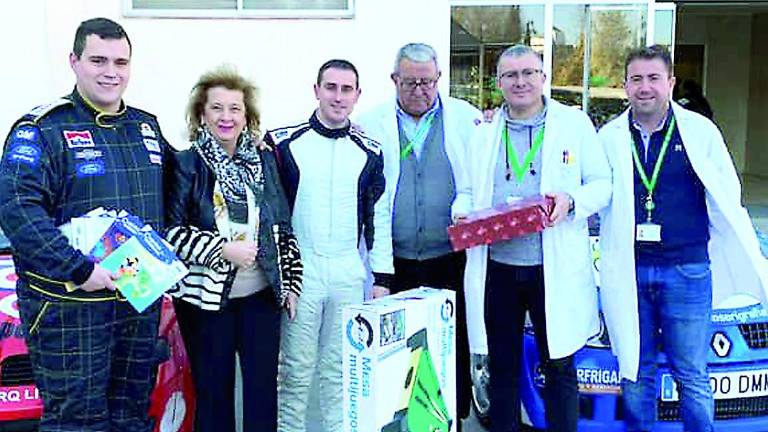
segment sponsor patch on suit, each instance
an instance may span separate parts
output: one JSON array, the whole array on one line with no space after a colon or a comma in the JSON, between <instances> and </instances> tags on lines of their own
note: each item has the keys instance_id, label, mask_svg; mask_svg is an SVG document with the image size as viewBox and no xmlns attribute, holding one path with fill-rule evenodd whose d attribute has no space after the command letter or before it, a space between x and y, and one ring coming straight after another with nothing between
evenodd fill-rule
<instances>
[{"instance_id":1,"label":"sponsor patch on suit","mask_svg":"<svg viewBox=\"0 0 768 432\"><path fill-rule=\"evenodd\" d=\"M150 153L149 155L149 159L151 163L161 165L162 163L162 156L158 154Z\"/></svg>"},{"instance_id":2,"label":"sponsor patch on suit","mask_svg":"<svg viewBox=\"0 0 768 432\"><path fill-rule=\"evenodd\" d=\"M77 164L76 169L76 177L82 178L86 177L99 176L105 174L105 165L103 160L92 160L90 161L85 161Z\"/></svg>"},{"instance_id":3,"label":"sponsor patch on suit","mask_svg":"<svg viewBox=\"0 0 768 432\"><path fill-rule=\"evenodd\" d=\"M140 132L142 136L146 137L157 138L157 135L153 128L147 123L142 123L140 126Z\"/></svg>"},{"instance_id":4,"label":"sponsor patch on suit","mask_svg":"<svg viewBox=\"0 0 768 432\"><path fill-rule=\"evenodd\" d=\"M7 161L21 163L31 166L36 166L42 154L41 149L37 146L31 143L16 143L8 152Z\"/></svg>"},{"instance_id":5,"label":"sponsor patch on suit","mask_svg":"<svg viewBox=\"0 0 768 432\"><path fill-rule=\"evenodd\" d=\"M102 157L103 155L102 151L88 148L82 150L74 152L74 159L82 159L87 160L98 159Z\"/></svg>"},{"instance_id":6,"label":"sponsor patch on suit","mask_svg":"<svg viewBox=\"0 0 768 432\"><path fill-rule=\"evenodd\" d=\"M157 140L155 139L149 138L145 138L144 137L143 142L147 150L154 152L160 153L161 151L160 146Z\"/></svg>"},{"instance_id":7,"label":"sponsor patch on suit","mask_svg":"<svg viewBox=\"0 0 768 432\"><path fill-rule=\"evenodd\" d=\"M37 132L36 128L29 126L22 126L15 131L13 135L12 142L17 142L22 141L33 142L37 141Z\"/></svg>"},{"instance_id":8,"label":"sponsor patch on suit","mask_svg":"<svg viewBox=\"0 0 768 432\"><path fill-rule=\"evenodd\" d=\"M66 141L69 148L87 148L94 147L95 145L90 131L63 131L64 137Z\"/></svg>"}]
</instances>

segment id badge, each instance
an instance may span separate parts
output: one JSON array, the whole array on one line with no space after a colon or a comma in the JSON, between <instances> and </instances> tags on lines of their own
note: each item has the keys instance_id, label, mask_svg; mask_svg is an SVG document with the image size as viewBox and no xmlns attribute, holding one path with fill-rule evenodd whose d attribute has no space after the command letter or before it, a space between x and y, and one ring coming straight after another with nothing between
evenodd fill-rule
<instances>
[{"instance_id":1,"label":"id badge","mask_svg":"<svg viewBox=\"0 0 768 432\"><path fill-rule=\"evenodd\" d=\"M517 196L511 195L506 198L506 203L508 204L512 204L519 201L523 200L523 197L521 196Z\"/></svg>"},{"instance_id":2,"label":"id badge","mask_svg":"<svg viewBox=\"0 0 768 432\"><path fill-rule=\"evenodd\" d=\"M652 223L644 223L636 225L636 240L646 242L661 242L661 225L656 224Z\"/></svg>"}]
</instances>

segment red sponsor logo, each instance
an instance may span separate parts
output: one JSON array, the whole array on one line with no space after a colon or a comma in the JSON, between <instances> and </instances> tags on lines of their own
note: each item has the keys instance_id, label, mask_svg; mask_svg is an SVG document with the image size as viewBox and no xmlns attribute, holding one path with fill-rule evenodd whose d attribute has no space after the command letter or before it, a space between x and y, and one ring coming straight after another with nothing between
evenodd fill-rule
<instances>
[{"instance_id":1,"label":"red sponsor logo","mask_svg":"<svg viewBox=\"0 0 768 432\"><path fill-rule=\"evenodd\" d=\"M79 148L94 147L94 142L90 131L63 131L64 137L66 141L69 148Z\"/></svg>"}]
</instances>

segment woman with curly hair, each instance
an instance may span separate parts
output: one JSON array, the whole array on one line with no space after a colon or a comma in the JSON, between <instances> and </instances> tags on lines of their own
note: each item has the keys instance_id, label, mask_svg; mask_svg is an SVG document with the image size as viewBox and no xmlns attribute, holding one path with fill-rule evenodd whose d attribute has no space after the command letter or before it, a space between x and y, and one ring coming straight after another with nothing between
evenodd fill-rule
<instances>
[{"instance_id":1,"label":"woman with curly hair","mask_svg":"<svg viewBox=\"0 0 768 432\"><path fill-rule=\"evenodd\" d=\"M276 388L281 308L293 318L301 286L302 271L297 244L290 225L290 210L280 182L273 152L261 152L255 144L259 137L259 113L256 103L256 87L230 67L220 67L201 76L193 88L187 110L187 121L191 148L177 153L170 159L166 188L167 239L191 271L170 293L175 297L176 312L191 364L197 399L195 431L235 431L234 405L235 353L239 355L243 381L243 428L248 431L276 431L277 401Z\"/></svg>"}]
</instances>

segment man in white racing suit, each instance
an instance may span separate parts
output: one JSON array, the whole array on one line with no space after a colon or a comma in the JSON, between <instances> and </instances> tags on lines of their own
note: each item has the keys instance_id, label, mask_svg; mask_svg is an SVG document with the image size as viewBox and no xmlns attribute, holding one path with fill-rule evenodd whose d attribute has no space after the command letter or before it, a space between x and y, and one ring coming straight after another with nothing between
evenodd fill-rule
<instances>
[{"instance_id":1,"label":"man in white racing suit","mask_svg":"<svg viewBox=\"0 0 768 432\"><path fill-rule=\"evenodd\" d=\"M360 235L364 239L374 277L374 294L387 292L392 275L391 204L386 196L382 154L378 144L350 127L348 118L360 94L357 70L346 60L330 60L320 68L314 89L319 106L306 123L267 132L265 143L275 149L281 177L292 211L292 222L298 241L304 266L304 287L295 318L283 321L281 345L278 430L284 432L302 432L306 430L306 412L313 377L317 374L323 431L340 432L342 425L342 329L341 316L344 306L362 302L367 273L359 251Z\"/></svg>"}]
</instances>

